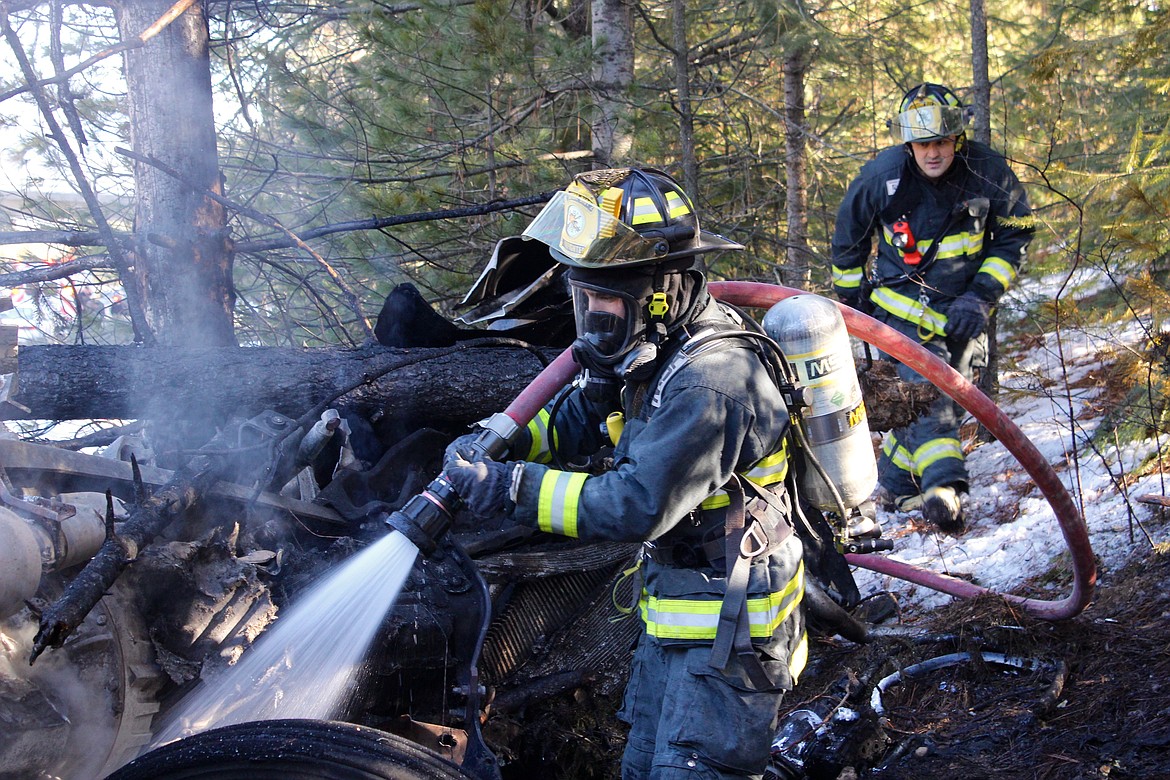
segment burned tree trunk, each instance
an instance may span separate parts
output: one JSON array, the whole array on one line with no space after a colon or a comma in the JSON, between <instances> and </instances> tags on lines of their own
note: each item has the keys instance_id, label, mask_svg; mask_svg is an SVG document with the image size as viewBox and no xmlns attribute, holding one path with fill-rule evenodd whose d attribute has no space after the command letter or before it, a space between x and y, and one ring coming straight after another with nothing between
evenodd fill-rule
<instances>
[{"instance_id":1,"label":"burned tree trunk","mask_svg":"<svg viewBox=\"0 0 1170 780\"><path fill-rule=\"evenodd\" d=\"M554 349L537 352L485 340L444 348L392 349L378 346L353 349L240 348L169 349L165 348L66 346L29 346L20 348L15 389L0 407L0 419L47 419L54 420L106 418L203 421L212 427L224 419L257 414L267 408L296 419L321 404L343 407L374 422L385 418L414 419L424 425L467 424L505 408L558 352Z\"/></svg>"},{"instance_id":2,"label":"burned tree trunk","mask_svg":"<svg viewBox=\"0 0 1170 780\"><path fill-rule=\"evenodd\" d=\"M153 159L183 175L183 182L139 161L134 166L136 192L134 278L122 282L137 285L143 296L148 323L158 344L180 346L203 345L234 346L232 266L226 211L206 193L224 194L218 162L212 99L208 23L204 2L196 2L152 40L150 46L130 50L125 54L131 139L134 152L141 158ZM133 0L115 5L123 40L132 40L157 21L173 4L173 0Z\"/></svg>"}]
</instances>

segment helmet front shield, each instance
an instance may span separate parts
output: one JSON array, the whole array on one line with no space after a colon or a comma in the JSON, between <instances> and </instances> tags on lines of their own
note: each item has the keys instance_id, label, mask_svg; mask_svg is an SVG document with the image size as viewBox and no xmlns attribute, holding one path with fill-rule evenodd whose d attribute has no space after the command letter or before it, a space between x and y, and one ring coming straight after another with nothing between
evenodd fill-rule
<instances>
[{"instance_id":1,"label":"helmet front shield","mask_svg":"<svg viewBox=\"0 0 1170 780\"><path fill-rule=\"evenodd\" d=\"M643 264L666 255L670 251L667 243L660 239L645 237L604 209L592 198L567 190L558 192L523 232L524 238L535 239L547 245L558 258L569 265L586 268L601 268Z\"/></svg>"},{"instance_id":2,"label":"helmet front shield","mask_svg":"<svg viewBox=\"0 0 1170 780\"><path fill-rule=\"evenodd\" d=\"M934 103L912 107L900 113L889 122L889 128L895 141L899 143L916 143L956 136L964 132L971 115L970 109L959 106L939 105Z\"/></svg>"}]
</instances>

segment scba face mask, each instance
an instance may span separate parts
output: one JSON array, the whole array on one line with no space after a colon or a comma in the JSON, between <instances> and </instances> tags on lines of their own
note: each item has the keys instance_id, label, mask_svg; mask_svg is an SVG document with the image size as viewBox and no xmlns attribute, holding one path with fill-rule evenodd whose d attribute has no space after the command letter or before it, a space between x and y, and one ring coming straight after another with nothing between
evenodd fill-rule
<instances>
[{"instance_id":1,"label":"scba face mask","mask_svg":"<svg viewBox=\"0 0 1170 780\"><path fill-rule=\"evenodd\" d=\"M569 275L578 337L572 346L577 363L597 374L627 379L639 379L653 368L658 352L658 344L666 338L669 324L679 316L684 273L661 274L656 286L654 272L630 272L621 275L578 272Z\"/></svg>"},{"instance_id":2,"label":"scba face mask","mask_svg":"<svg viewBox=\"0 0 1170 780\"><path fill-rule=\"evenodd\" d=\"M616 376L616 368L637 341L645 335L639 312L641 305L633 295L598 285L569 279L573 302L577 337L573 345L573 353L578 363L593 372L601 375Z\"/></svg>"}]
</instances>

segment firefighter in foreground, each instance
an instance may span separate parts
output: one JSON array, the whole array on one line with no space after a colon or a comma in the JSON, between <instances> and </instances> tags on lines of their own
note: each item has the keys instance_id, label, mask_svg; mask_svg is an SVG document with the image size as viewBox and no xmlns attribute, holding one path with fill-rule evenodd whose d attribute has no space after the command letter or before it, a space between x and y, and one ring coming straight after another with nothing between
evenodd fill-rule
<instances>
[{"instance_id":1,"label":"firefighter in foreground","mask_svg":"<svg viewBox=\"0 0 1170 780\"><path fill-rule=\"evenodd\" d=\"M637 576L641 581L639 608L646 627L637 647L620 717L631 725L622 763L622 778L757 777L765 770L783 691L792 688L806 661L802 543L793 532L790 498L786 491L788 411L762 353L751 338L712 336L745 327L708 294L701 255L742 246L701 230L690 200L672 178L656 169L606 169L581 174L555 196L524 233L547 244L556 260L568 267L578 335L572 350L587 379L536 417L511 453L525 460L468 462L459 439L448 449L447 476L473 513L484 517L504 512L517 523L578 539L646 542ZM612 445L612 463L591 473L554 465L602 451Z\"/></svg>"},{"instance_id":2,"label":"firefighter in foreground","mask_svg":"<svg viewBox=\"0 0 1170 780\"><path fill-rule=\"evenodd\" d=\"M832 244L832 280L839 300L876 318L919 343L970 379L975 368L986 365L987 342L985 331L993 308L1015 279L1035 224L1023 188L1003 157L986 145L966 139L965 128L971 115L950 88L926 82L907 91L889 125L897 145L884 150L865 166L850 186L839 209ZM925 518L945 532L961 533L965 526L960 496L968 490L968 479L959 436L960 408L944 395L917 422L886 435L879 463L879 478L886 503L904 512L920 508ZM926 382L918 373L900 364L898 373L905 381ZM876 233L878 249L868 278L865 269Z\"/></svg>"}]
</instances>

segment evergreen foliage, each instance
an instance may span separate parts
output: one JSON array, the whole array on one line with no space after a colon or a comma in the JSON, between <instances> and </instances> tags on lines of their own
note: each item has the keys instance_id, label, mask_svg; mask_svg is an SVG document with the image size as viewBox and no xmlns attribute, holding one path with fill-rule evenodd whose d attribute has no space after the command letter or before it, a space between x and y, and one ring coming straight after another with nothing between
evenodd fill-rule
<instances>
[{"instance_id":1,"label":"evergreen foliage","mask_svg":"<svg viewBox=\"0 0 1170 780\"><path fill-rule=\"evenodd\" d=\"M354 0L347 3L209 4L225 196L296 232L345 221L479 205L549 192L590 166L590 4L580 0L451 0L400 4ZM673 14L685 8L687 80L699 185L692 193L705 227L742 241L749 251L714 259L713 276L788 282L782 68L785 56L805 53L807 217L814 290L827 286L828 242L841 193L863 162L890 142L884 124L905 89L923 79L949 83L962 95L971 81L968 9L964 5L892 3L678 2L659 0L634 5L635 81L624 97L635 135L628 162L659 166L682 178ZM1104 0L1082 5L998 3L989 15L993 144L1009 154L1044 225L1031 250L1030 272L1108 266L1122 284L1135 273L1165 274L1168 209L1166 71L1167 14L1158 4ZM297 248L250 250L249 243L281 235L240 211L229 222L236 246L237 322L241 343L356 343L363 335L338 280L358 296L368 320L392 284L410 280L447 313L470 285L499 238L518 233L537 210L533 206L490 214L331 234L308 242L319 258ZM84 159L101 192L120 198L121 227L130 230L127 162L107 150L129 139L110 59L101 68L71 77L68 90L50 86L58 112L73 104L88 139ZM56 37L48 5L11 13L25 47L47 74L70 66L112 44L108 12L71 9ZM10 182L29 199L7 210L9 227L90 228L94 222L84 211L39 197L14 171L40 155L60 168L60 155L24 109L10 112L25 135L10 161ZM1149 300L1133 289L1134 314L1149 315ZM21 272L15 250L2 270ZM7 73L1 88L17 88L20 79Z\"/></svg>"}]
</instances>

